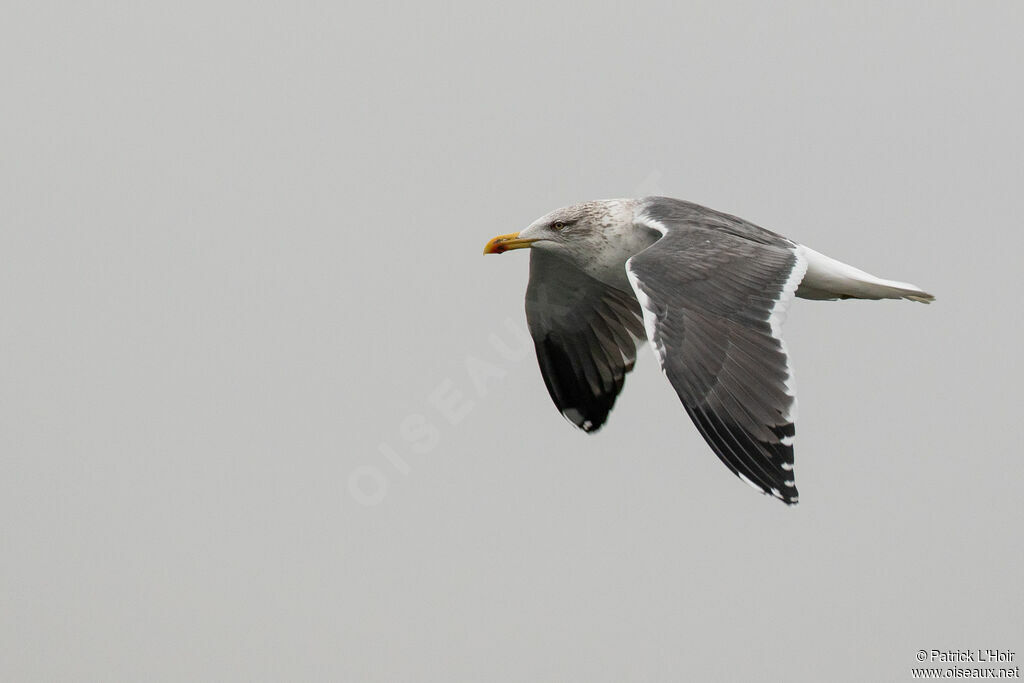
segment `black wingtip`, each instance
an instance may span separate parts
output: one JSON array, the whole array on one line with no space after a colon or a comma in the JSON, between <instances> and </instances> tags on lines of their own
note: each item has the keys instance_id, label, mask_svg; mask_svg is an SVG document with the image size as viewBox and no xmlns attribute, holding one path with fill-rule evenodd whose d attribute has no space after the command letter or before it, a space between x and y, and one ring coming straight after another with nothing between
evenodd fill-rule
<instances>
[{"instance_id":1,"label":"black wingtip","mask_svg":"<svg viewBox=\"0 0 1024 683\"><path fill-rule=\"evenodd\" d=\"M562 410L561 413L565 419L581 430L587 433L593 433L599 430L603 427L607 413L604 413L605 417L595 418L589 417L579 409L570 407Z\"/></svg>"},{"instance_id":2,"label":"black wingtip","mask_svg":"<svg viewBox=\"0 0 1024 683\"><path fill-rule=\"evenodd\" d=\"M795 506L799 504L799 495L797 489L793 486L786 495L781 494L772 496L788 506Z\"/></svg>"},{"instance_id":3,"label":"black wingtip","mask_svg":"<svg viewBox=\"0 0 1024 683\"><path fill-rule=\"evenodd\" d=\"M764 495L781 502L788 506L794 506L799 504L799 495L796 486L788 487L783 491L777 488L764 489L760 484L754 483L738 472L734 472L739 479Z\"/></svg>"},{"instance_id":4,"label":"black wingtip","mask_svg":"<svg viewBox=\"0 0 1024 683\"><path fill-rule=\"evenodd\" d=\"M684 407L705 440L727 468L751 487L788 505L795 505L800 501L793 474L793 447L780 440L795 436L795 426L791 423L770 427L771 431L780 441L776 443L768 443L756 439L730 420L704 408L692 408L684 404Z\"/></svg>"},{"instance_id":5,"label":"black wingtip","mask_svg":"<svg viewBox=\"0 0 1024 683\"><path fill-rule=\"evenodd\" d=\"M572 361L560 343L550 335L536 344L537 355L543 378L553 402L565 418L575 426L587 433L596 432L603 426L615 402L617 392L621 387L621 379L608 392L594 393L585 376L575 373Z\"/></svg>"}]
</instances>

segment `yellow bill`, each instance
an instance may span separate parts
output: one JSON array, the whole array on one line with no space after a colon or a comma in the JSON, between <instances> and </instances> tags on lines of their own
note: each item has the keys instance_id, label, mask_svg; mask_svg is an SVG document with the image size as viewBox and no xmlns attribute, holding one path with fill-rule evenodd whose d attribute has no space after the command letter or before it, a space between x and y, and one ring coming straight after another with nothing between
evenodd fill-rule
<instances>
[{"instance_id":1,"label":"yellow bill","mask_svg":"<svg viewBox=\"0 0 1024 683\"><path fill-rule=\"evenodd\" d=\"M518 232L495 236L486 244L483 253L486 254L500 254L510 250L529 247L536 240L532 239L520 239Z\"/></svg>"}]
</instances>

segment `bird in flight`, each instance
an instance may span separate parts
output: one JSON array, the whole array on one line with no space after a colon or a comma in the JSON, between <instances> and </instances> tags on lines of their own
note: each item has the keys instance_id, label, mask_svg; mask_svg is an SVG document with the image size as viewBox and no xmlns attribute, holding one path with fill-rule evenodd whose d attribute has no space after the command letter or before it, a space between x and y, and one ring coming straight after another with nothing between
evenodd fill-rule
<instances>
[{"instance_id":1,"label":"bird in flight","mask_svg":"<svg viewBox=\"0 0 1024 683\"><path fill-rule=\"evenodd\" d=\"M555 406L571 423L588 433L603 426L643 341L650 341L661 368L697 429L722 462L749 485L788 504L798 503L793 446L796 405L791 366L780 331L793 296L814 300L859 299L905 299L929 304L935 298L912 284L881 279L737 217L670 197L590 201L554 210L520 232L493 237L485 246L484 255L530 247L530 278L526 294L526 315L543 378Z\"/></svg>"}]
</instances>

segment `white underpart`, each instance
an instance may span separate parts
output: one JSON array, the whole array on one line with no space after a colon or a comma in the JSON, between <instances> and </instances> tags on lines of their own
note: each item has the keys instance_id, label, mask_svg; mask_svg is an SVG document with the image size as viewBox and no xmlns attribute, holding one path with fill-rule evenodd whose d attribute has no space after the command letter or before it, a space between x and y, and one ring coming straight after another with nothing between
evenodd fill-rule
<instances>
[{"instance_id":1,"label":"white underpart","mask_svg":"<svg viewBox=\"0 0 1024 683\"><path fill-rule=\"evenodd\" d=\"M626 263L626 273L630 284L636 295L641 307L645 331L653 351L661 369L664 370L665 352L664 346L657 341L656 318L653 307L648 297L641 287L639 280L631 265L631 258ZM638 223L657 231L663 236L667 233L667 228L660 222L644 214L634 217L634 223Z\"/></svg>"},{"instance_id":2,"label":"white underpart","mask_svg":"<svg viewBox=\"0 0 1024 683\"><path fill-rule=\"evenodd\" d=\"M665 360L665 348L658 340L656 326L656 316L649 298L643 290L637 277L632 269L629 260L626 264L626 274L641 306L644 327L653 351L661 369L664 370Z\"/></svg>"},{"instance_id":3,"label":"white underpart","mask_svg":"<svg viewBox=\"0 0 1024 683\"><path fill-rule=\"evenodd\" d=\"M808 263L803 285L819 295L829 295L834 298L840 296L850 296L870 299L893 298L904 298L927 303L933 298L914 284L880 278L802 245L797 245L797 251Z\"/></svg>"},{"instance_id":4,"label":"white underpart","mask_svg":"<svg viewBox=\"0 0 1024 683\"><path fill-rule=\"evenodd\" d=\"M795 296L795 292L807 272L809 264L801 248L798 244L793 251L795 258L795 263L780 294L773 307L769 317L769 323L772 336L779 341L782 350L786 357L786 377L784 381L786 394L792 398L789 408L783 415L784 419L791 423L795 422L797 417L797 404L794 374L786 345L782 337L782 327L785 321L789 307ZM793 441L792 437L784 437L781 442L785 445L791 445Z\"/></svg>"}]
</instances>

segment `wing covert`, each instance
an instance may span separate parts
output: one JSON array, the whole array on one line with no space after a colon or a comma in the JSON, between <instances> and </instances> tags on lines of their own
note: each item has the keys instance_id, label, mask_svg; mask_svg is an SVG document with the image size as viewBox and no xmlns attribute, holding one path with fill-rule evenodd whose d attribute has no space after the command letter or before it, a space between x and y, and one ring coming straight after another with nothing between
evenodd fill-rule
<instances>
[{"instance_id":1,"label":"wing covert","mask_svg":"<svg viewBox=\"0 0 1024 683\"><path fill-rule=\"evenodd\" d=\"M628 275L643 309L646 331L665 373L699 432L726 466L751 485L792 505L798 498L793 469L795 402L791 370L780 330L785 311L806 268L792 242L734 217L681 202L675 205L657 207L640 218L664 234L658 242L627 261Z\"/></svg>"}]
</instances>

